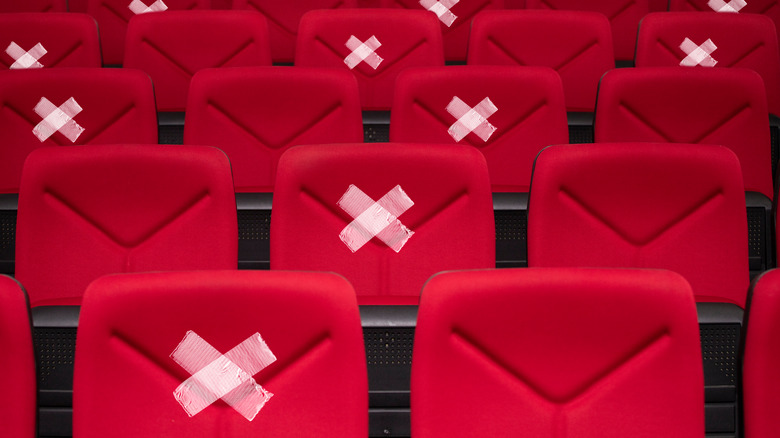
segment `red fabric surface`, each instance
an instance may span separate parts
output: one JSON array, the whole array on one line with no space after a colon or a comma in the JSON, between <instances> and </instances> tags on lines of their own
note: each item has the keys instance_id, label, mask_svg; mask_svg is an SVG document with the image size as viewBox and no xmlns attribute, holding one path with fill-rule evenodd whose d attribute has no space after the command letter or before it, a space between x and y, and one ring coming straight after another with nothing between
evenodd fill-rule
<instances>
[{"instance_id":1,"label":"red fabric surface","mask_svg":"<svg viewBox=\"0 0 780 438\"><path fill-rule=\"evenodd\" d=\"M57 131L43 143L33 133L33 128L44 119L33 111L43 96L58 107L73 97L83 110L72 119L85 129L74 144L151 143L157 143L157 122L152 84L148 76L139 71L119 69L107 69L66 68L60 69L40 69L21 71L0 71L0 132L3 132L2 155L0 162L0 192L13 193L18 191L24 160L31 151L44 147L73 145L70 140Z\"/></svg>"},{"instance_id":2,"label":"red fabric surface","mask_svg":"<svg viewBox=\"0 0 780 438\"><path fill-rule=\"evenodd\" d=\"M7 48L12 41L19 45L23 50L28 51L39 43L43 46L47 53L38 60L45 67L101 67L101 56L96 22L93 18L85 14L69 13L21 13L19 14L0 14L0 47ZM7 69L14 63L14 59L4 52L0 56L0 69Z\"/></svg>"},{"instance_id":3,"label":"red fabric surface","mask_svg":"<svg viewBox=\"0 0 780 438\"><path fill-rule=\"evenodd\" d=\"M20 194L17 223L16 276L28 290L32 305L78 304L88 284L100 276L111 273L168 270L214 269L235 269L237 265L237 225L235 200L227 157L218 149L206 147L149 145L102 145L62 148L44 148L34 152L26 163Z\"/></svg>"},{"instance_id":4,"label":"red fabric surface","mask_svg":"<svg viewBox=\"0 0 780 438\"><path fill-rule=\"evenodd\" d=\"M36 437L37 417L36 367L31 332L29 308L26 295L18 283L8 276L0 276L0 351L3 357L0 361L0 375L2 375L3 395L0 399L0 421L5 436L20 438L32 438Z\"/></svg>"},{"instance_id":5,"label":"red fabric surface","mask_svg":"<svg viewBox=\"0 0 780 438\"><path fill-rule=\"evenodd\" d=\"M450 269L488 268L495 266L495 242L492 203L486 164L483 157L475 148L455 145L388 143L303 146L292 148L283 155L279 163L271 226L271 269L334 271L346 277L354 285L360 304L416 304L424 282L434 273ZM399 221L415 233L397 253L375 236L354 253L340 238L340 234L354 219L337 205L351 184L376 201L399 185L415 204L398 217Z\"/></svg>"},{"instance_id":6,"label":"red fabric surface","mask_svg":"<svg viewBox=\"0 0 780 438\"><path fill-rule=\"evenodd\" d=\"M552 68L560 75L563 84L567 110L573 112L594 112L599 81L605 72L615 67L611 29L609 22L603 14L583 11L557 11L541 10L503 11L486 11L475 17L471 33L468 61L469 65L507 65L544 66Z\"/></svg>"},{"instance_id":7,"label":"red fabric surface","mask_svg":"<svg viewBox=\"0 0 780 438\"><path fill-rule=\"evenodd\" d=\"M191 78L198 71L205 68L259 66L271 64L270 49L266 19L261 14L249 11L167 11L163 13L148 13L137 16L128 24L124 68L137 68L149 74L155 86L155 93L158 111L184 111Z\"/></svg>"},{"instance_id":8,"label":"red fabric surface","mask_svg":"<svg viewBox=\"0 0 780 438\"><path fill-rule=\"evenodd\" d=\"M497 128L486 142L472 131L458 143L477 147L484 155L488 164L493 192L519 191L528 192L533 161L540 150L548 145L568 142L568 132L563 94L560 78L552 69L540 67L478 66L450 66L410 69L400 74L396 84L395 100L391 114L390 135L392 142L456 143L447 130L458 120L446 108L455 95L472 108L488 97L498 110L486 120Z\"/></svg>"},{"instance_id":9,"label":"red fabric surface","mask_svg":"<svg viewBox=\"0 0 780 438\"><path fill-rule=\"evenodd\" d=\"M359 83L362 108L366 110L389 110L392 104L395 79L402 70L409 67L444 65L442 35L436 15L424 10L400 10L388 9L355 9L310 11L303 16L300 23L295 65L306 67L348 68L344 61L353 51L345 45L352 35L364 43L374 35L381 45L375 52L384 59L375 70L365 62L358 63L352 71Z\"/></svg>"},{"instance_id":10,"label":"red fabric surface","mask_svg":"<svg viewBox=\"0 0 780 438\"><path fill-rule=\"evenodd\" d=\"M367 433L367 382L365 356L357 304L350 284L338 275L323 273L236 271L213 271L122 275L105 277L93 283L85 295L78 332L74 384L74 434L83 438L111 436L119 438L249 436L280 437L365 437ZM191 329L222 354L258 332L277 360L253 376L257 384L274 394L251 423L220 399L190 418L174 397L173 391L191 375L169 356Z\"/></svg>"},{"instance_id":11,"label":"red fabric surface","mask_svg":"<svg viewBox=\"0 0 780 438\"><path fill-rule=\"evenodd\" d=\"M696 309L690 287L680 275L660 270L536 269L520 269L443 273L432 278L423 290L416 329L412 371L411 402L412 434L417 437L439 436L458 437L490 436L579 437L704 437L704 407L703 380Z\"/></svg>"},{"instance_id":12,"label":"red fabric surface","mask_svg":"<svg viewBox=\"0 0 780 438\"><path fill-rule=\"evenodd\" d=\"M608 72L601 81L595 121L595 142L665 142L715 144L725 146L734 151L740 160L745 190L761 193L771 200L773 195L769 117L760 76L753 71L739 68L719 69L666 67L621 69Z\"/></svg>"},{"instance_id":13,"label":"red fabric surface","mask_svg":"<svg viewBox=\"0 0 780 438\"><path fill-rule=\"evenodd\" d=\"M206 144L221 148L230 158L233 171L234 186L237 192L273 192L278 157L291 146L300 144L358 142L363 141L363 127L357 83L353 76L345 71L333 69L318 69L279 67L210 69L199 72L193 77L186 114L184 144Z\"/></svg>"},{"instance_id":14,"label":"red fabric surface","mask_svg":"<svg viewBox=\"0 0 780 438\"><path fill-rule=\"evenodd\" d=\"M647 144L620 144L567 145L550 147L541 152L535 165L529 204L528 233L528 253L529 267L628 267L668 269L682 274L690 284L698 300L732 303L744 308L749 283L747 229L744 196L737 157L725 147L703 145Z\"/></svg>"}]
</instances>

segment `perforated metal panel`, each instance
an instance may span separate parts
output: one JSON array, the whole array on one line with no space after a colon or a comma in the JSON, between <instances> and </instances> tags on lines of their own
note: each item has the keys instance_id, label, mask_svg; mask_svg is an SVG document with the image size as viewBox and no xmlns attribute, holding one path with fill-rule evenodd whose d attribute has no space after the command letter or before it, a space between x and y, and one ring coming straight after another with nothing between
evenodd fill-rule
<instances>
[{"instance_id":1,"label":"perforated metal panel","mask_svg":"<svg viewBox=\"0 0 780 438\"><path fill-rule=\"evenodd\" d=\"M0 273L13 274L13 262L15 258L15 238L16 214L16 210L0 210Z\"/></svg>"},{"instance_id":2,"label":"perforated metal panel","mask_svg":"<svg viewBox=\"0 0 780 438\"><path fill-rule=\"evenodd\" d=\"M708 378L712 376L707 374L708 385L718 384L737 385L738 369L738 356L740 336L740 326L736 324L702 324L700 330L703 362L705 362L705 369L718 371L717 382Z\"/></svg>"},{"instance_id":3,"label":"perforated metal panel","mask_svg":"<svg viewBox=\"0 0 780 438\"><path fill-rule=\"evenodd\" d=\"M271 210L259 210L249 209L247 210L238 210L237 215L238 223L239 267L251 269L268 269L270 264L270 230Z\"/></svg>"},{"instance_id":4,"label":"perforated metal panel","mask_svg":"<svg viewBox=\"0 0 780 438\"><path fill-rule=\"evenodd\" d=\"M38 357L38 381L40 390L53 389L71 389L73 384L73 368L76 339L76 328L41 328L35 327L33 333L35 346Z\"/></svg>"},{"instance_id":5,"label":"perforated metal panel","mask_svg":"<svg viewBox=\"0 0 780 438\"><path fill-rule=\"evenodd\" d=\"M765 213L763 209L755 208L747 208L748 220L749 250L749 257L756 257L763 258L765 247L764 249L765 221Z\"/></svg>"},{"instance_id":6,"label":"perforated metal panel","mask_svg":"<svg viewBox=\"0 0 780 438\"><path fill-rule=\"evenodd\" d=\"M238 226L239 240L247 240L251 241L264 240L269 240L270 236L270 211L246 210L240 210L237 212L238 222Z\"/></svg>"},{"instance_id":7,"label":"perforated metal panel","mask_svg":"<svg viewBox=\"0 0 780 438\"><path fill-rule=\"evenodd\" d=\"M184 126L182 125L160 125L158 128L159 144L170 144L179 145L183 144Z\"/></svg>"},{"instance_id":8,"label":"perforated metal panel","mask_svg":"<svg viewBox=\"0 0 780 438\"><path fill-rule=\"evenodd\" d=\"M527 266L527 210L495 210L494 212L496 239L496 263L497 267L520 267Z\"/></svg>"},{"instance_id":9,"label":"perforated metal panel","mask_svg":"<svg viewBox=\"0 0 780 438\"><path fill-rule=\"evenodd\" d=\"M588 143L594 143L594 131L592 126L586 125L569 125L569 142L573 144Z\"/></svg>"},{"instance_id":10,"label":"perforated metal panel","mask_svg":"<svg viewBox=\"0 0 780 438\"><path fill-rule=\"evenodd\" d=\"M414 332L414 328L380 328L378 329L364 328L364 339L367 358L367 363L369 367L374 366L393 366L406 367L411 366Z\"/></svg>"},{"instance_id":11,"label":"perforated metal panel","mask_svg":"<svg viewBox=\"0 0 780 438\"><path fill-rule=\"evenodd\" d=\"M364 142L369 143L385 142L389 142L389 130L390 132L389 124L364 124Z\"/></svg>"}]
</instances>

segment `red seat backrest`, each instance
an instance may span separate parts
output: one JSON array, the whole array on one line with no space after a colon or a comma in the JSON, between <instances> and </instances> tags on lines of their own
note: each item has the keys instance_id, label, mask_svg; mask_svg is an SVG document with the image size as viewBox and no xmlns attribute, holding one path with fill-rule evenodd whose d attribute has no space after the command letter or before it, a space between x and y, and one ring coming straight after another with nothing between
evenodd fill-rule
<instances>
[{"instance_id":1,"label":"red seat backrest","mask_svg":"<svg viewBox=\"0 0 780 438\"><path fill-rule=\"evenodd\" d=\"M601 81L595 119L595 142L666 142L716 144L728 147L736 153L741 163L745 190L761 193L769 199L773 199L773 192L769 119L762 80L758 74L746 69L687 69L676 67L620 69L608 72Z\"/></svg>"},{"instance_id":2,"label":"red seat backrest","mask_svg":"<svg viewBox=\"0 0 780 438\"><path fill-rule=\"evenodd\" d=\"M10 437L31 438L36 437L37 415L36 367L31 330L30 312L27 297L20 285L12 277L0 276L0 351L2 355L0 362L0 373L3 377L3 389L4 395L0 400L0 416L3 426L3 434Z\"/></svg>"},{"instance_id":3,"label":"red seat backrest","mask_svg":"<svg viewBox=\"0 0 780 438\"><path fill-rule=\"evenodd\" d=\"M531 9L581 10L603 13L611 21L615 56L619 60L633 60L634 56L638 26L641 20L650 10L649 0L610 0L592 1L570 0L526 0L526 8Z\"/></svg>"},{"instance_id":4,"label":"red seat backrest","mask_svg":"<svg viewBox=\"0 0 780 438\"><path fill-rule=\"evenodd\" d=\"M356 76L360 89L362 109L367 110L389 110L392 104L395 79L402 70L409 67L444 65L442 38L439 22L435 15L423 10L416 11L389 9L346 9L342 10L319 10L306 13L301 20L296 51L295 66L312 67L332 67L349 69L346 59L353 61L351 70ZM357 48L375 41L377 49L364 61L347 46L352 43ZM358 50L359 54L369 55L368 50Z\"/></svg>"},{"instance_id":5,"label":"red seat backrest","mask_svg":"<svg viewBox=\"0 0 780 438\"><path fill-rule=\"evenodd\" d=\"M221 148L231 159L235 190L239 192L273 192L277 163L281 154L291 146L299 144L357 142L363 140L363 128L357 82L349 72L333 69L319 69L279 67L261 67L255 68L209 69L201 71L193 77L186 114L184 137L185 144L206 144Z\"/></svg>"},{"instance_id":6,"label":"red seat backrest","mask_svg":"<svg viewBox=\"0 0 780 438\"><path fill-rule=\"evenodd\" d=\"M495 266L495 244L492 202L487 167L483 157L475 148L457 145L384 143L302 146L289 149L280 159L271 220L271 269L333 271L345 276L354 285L360 304L416 304L424 282L434 273L449 269L489 268Z\"/></svg>"},{"instance_id":7,"label":"red seat backrest","mask_svg":"<svg viewBox=\"0 0 780 438\"><path fill-rule=\"evenodd\" d=\"M599 79L605 72L615 67L611 29L609 22L603 14L580 11L524 10L520 11L486 11L476 16L472 26L468 60L469 65L507 65L544 66L552 68L560 75L563 84L567 110L573 112L594 112Z\"/></svg>"},{"instance_id":8,"label":"red seat backrest","mask_svg":"<svg viewBox=\"0 0 780 438\"><path fill-rule=\"evenodd\" d=\"M17 193L24 160L31 151L47 146L63 146L77 144L142 143L157 143L157 121L152 84L148 76L139 71L119 69L81 68L64 68L60 69L37 69L21 71L0 71L0 127L4 140L0 150L0 193ZM47 137L44 132L39 136L33 131L38 126L57 126L41 122L45 119L34 110L44 98L58 109L72 98L81 109L71 120L84 129L73 142L64 133L77 133L79 128L69 125ZM48 110L41 109L41 114L48 114Z\"/></svg>"},{"instance_id":9,"label":"red seat backrest","mask_svg":"<svg viewBox=\"0 0 780 438\"><path fill-rule=\"evenodd\" d=\"M105 274L157 270L231 269L237 268L237 230L236 207L228 159L217 148L189 146L140 145L102 145L61 148L42 148L32 153L26 162L20 191L17 223L16 276L26 287L33 306L49 304L78 305L87 285L93 280Z\"/></svg>"},{"instance_id":10,"label":"red seat backrest","mask_svg":"<svg viewBox=\"0 0 780 438\"><path fill-rule=\"evenodd\" d=\"M210 0L87 0L87 12L97 20L100 32L101 46L104 65L119 65L123 63L125 47L125 37L129 20L137 14L129 7L132 3L135 10L145 11L144 5L152 11L161 11L163 3L167 10L177 10L208 9Z\"/></svg>"},{"instance_id":11,"label":"red seat backrest","mask_svg":"<svg viewBox=\"0 0 780 438\"><path fill-rule=\"evenodd\" d=\"M440 22L440 26L443 34L444 56L447 61L462 62L466 60L469 47L469 34L475 17L486 11L503 10L505 6L505 0L474 0L451 2L455 4L445 6L446 2L439 2L439 0L381 0L382 7L411 9L412 10L424 9L435 13Z\"/></svg>"},{"instance_id":12,"label":"red seat backrest","mask_svg":"<svg viewBox=\"0 0 780 438\"><path fill-rule=\"evenodd\" d=\"M74 386L74 434L86 438L109 436L120 438L162 436L183 438L197 436L262 436L267 437L314 436L363 437L367 436L367 372L359 315L353 289L346 280L334 274L243 271L213 271L120 275L104 277L91 284L84 298L78 331ZM184 411L185 401L201 402L201 395L182 392L182 406L173 393L179 388L199 388L194 373L205 379L214 377L213 385L236 389L211 403L206 402L201 411ZM227 382L207 369L216 362L225 364L225 371L244 371ZM276 359L270 363L258 362L261 357L271 362L258 337ZM273 394L256 412L264 390ZM241 414L257 413L251 422ZM121 396L116 393L120 380L123 388Z\"/></svg>"},{"instance_id":13,"label":"red seat backrest","mask_svg":"<svg viewBox=\"0 0 780 438\"><path fill-rule=\"evenodd\" d=\"M780 0L751 0L743 2L734 2L734 0L724 0L722 3L718 1L712 2L713 6L719 10L724 8L724 11L737 10L741 14L745 13L762 14L767 16L775 23L776 27L780 24ZM713 7L709 5L710 0L669 0L669 11L697 11L714 12Z\"/></svg>"},{"instance_id":14,"label":"red seat backrest","mask_svg":"<svg viewBox=\"0 0 780 438\"><path fill-rule=\"evenodd\" d=\"M522 269L442 273L432 278L423 290L415 335L411 388L412 434L417 437L532 436L549 438L565 435L583 437L704 437L704 405L703 380L696 309L689 284L675 273L659 270L568 269Z\"/></svg>"},{"instance_id":15,"label":"red seat backrest","mask_svg":"<svg viewBox=\"0 0 780 438\"><path fill-rule=\"evenodd\" d=\"M567 121L561 80L552 69L544 67L474 66L449 66L411 69L400 74L397 81L394 103L391 113L390 133L391 141L402 142L453 143L469 144L479 149L487 160L493 192L515 191L528 192L533 161L540 150L551 144L568 143ZM491 134L480 127L472 132L453 130L460 118L477 105L477 110L484 120L482 126L490 125L496 129ZM461 109L452 109L451 104L457 98L465 104ZM487 98L495 110L481 109Z\"/></svg>"},{"instance_id":16,"label":"red seat backrest","mask_svg":"<svg viewBox=\"0 0 780 438\"><path fill-rule=\"evenodd\" d=\"M732 151L722 146L648 143L605 144L552 146L541 152L535 164L529 203L528 232L528 260L531 267L628 267L668 269L682 274L690 283L698 301L733 303L744 308L749 282L747 228L744 193L738 160Z\"/></svg>"},{"instance_id":17,"label":"red seat backrest","mask_svg":"<svg viewBox=\"0 0 780 438\"><path fill-rule=\"evenodd\" d=\"M680 47L687 37L691 42L688 52L709 40L717 47L710 55L716 62L715 67L740 67L754 70L762 76L766 90L769 112L780 116L780 50L775 26L768 17L757 14L746 14L676 12L649 14L641 23L638 39L636 61L637 67L669 66L678 66L688 57L688 53Z\"/></svg>"},{"instance_id":18,"label":"red seat backrest","mask_svg":"<svg viewBox=\"0 0 780 438\"><path fill-rule=\"evenodd\" d=\"M271 54L274 62L291 63L295 60L294 55L299 23L304 13L317 9L357 8L357 0L303 0L289 1L267 0L233 0L233 9L248 9L255 10L263 14L268 20L271 48Z\"/></svg>"},{"instance_id":19,"label":"red seat backrest","mask_svg":"<svg viewBox=\"0 0 780 438\"><path fill-rule=\"evenodd\" d=\"M0 69L17 69L51 67L102 67L97 26L95 20L86 14L68 13L20 13L18 14L0 14L0 49L4 50L0 58ZM29 51L33 57L27 61L19 56ZM40 43L42 50L34 49ZM19 46L12 49L8 49L10 45Z\"/></svg>"},{"instance_id":20,"label":"red seat backrest","mask_svg":"<svg viewBox=\"0 0 780 438\"><path fill-rule=\"evenodd\" d=\"M744 347L743 373L744 419L745 436L753 438L768 438L774 436L780 425L775 407L780 403L780 380L777 373L777 364L780 359L780 352L777 348L777 340L780 333L780 271L772 270L762 275L753 285L751 298L748 309L746 335Z\"/></svg>"},{"instance_id":21,"label":"red seat backrest","mask_svg":"<svg viewBox=\"0 0 780 438\"><path fill-rule=\"evenodd\" d=\"M266 20L261 14L251 11L210 11L174 11L144 14L133 18L128 24L124 67L143 70L150 75L155 86L155 93L158 112L184 111L191 78L198 71L205 68L271 65L270 48Z\"/></svg>"}]
</instances>

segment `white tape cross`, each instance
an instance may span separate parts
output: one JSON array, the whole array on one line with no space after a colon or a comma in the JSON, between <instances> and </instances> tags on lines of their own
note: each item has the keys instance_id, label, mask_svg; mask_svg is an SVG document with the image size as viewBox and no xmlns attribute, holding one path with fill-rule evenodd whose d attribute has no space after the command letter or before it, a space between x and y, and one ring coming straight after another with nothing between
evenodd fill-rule
<instances>
[{"instance_id":1,"label":"white tape cross","mask_svg":"<svg viewBox=\"0 0 780 438\"><path fill-rule=\"evenodd\" d=\"M352 51L344 60L345 64L351 69L353 69L359 64L364 61L374 69L376 70L383 60L380 56L374 52L382 45L373 34L364 44L352 34L351 36L345 44L348 49Z\"/></svg>"},{"instance_id":2,"label":"white tape cross","mask_svg":"<svg viewBox=\"0 0 780 438\"><path fill-rule=\"evenodd\" d=\"M42 97L38 104L34 107L34 112L44 119L34 127L32 133L42 142L46 140L58 131L72 142L75 142L85 129L72 119L83 110L73 97L64 102L60 107L57 107L45 97Z\"/></svg>"},{"instance_id":3,"label":"white tape cross","mask_svg":"<svg viewBox=\"0 0 780 438\"><path fill-rule=\"evenodd\" d=\"M740 13L738 12L748 4L745 0L732 0L727 3L726 1L722 0L709 0L708 5L711 9L717 12L734 13Z\"/></svg>"},{"instance_id":4,"label":"white tape cross","mask_svg":"<svg viewBox=\"0 0 780 438\"><path fill-rule=\"evenodd\" d=\"M704 67L713 67L718 63L711 55L718 47L709 39L700 45L697 46L693 41L686 37L683 43L679 47L687 56L680 62L680 66L694 67L700 65Z\"/></svg>"},{"instance_id":5,"label":"white tape cross","mask_svg":"<svg viewBox=\"0 0 780 438\"><path fill-rule=\"evenodd\" d=\"M458 120L448 129L449 133L458 143L472 131L486 143L497 128L488 122L488 118L497 111L497 108L487 96L478 104L473 108L470 107L458 97L456 95L445 109Z\"/></svg>"},{"instance_id":6,"label":"white tape cross","mask_svg":"<svg viewBox=\"0 0 780 438\"><path fill-rule=\"evenodd\" d=\"M374 237L377 237L397 253L401 250L414 233L399 221L398 217L414 205L412 201L399 185L395 187L376 202L354 185L350 185L348 189L338 202L339 207L355 219L341 231L339 237L350 249L353 253L357 251Z\"/></svg>"},{"instance_id":7,"label":"white tape cross","mask_svg":"<svg viewBox=\"0 0 780 438\"><path fill-rule=\"evenodd\" d=\"M156 0L152 5L148 6L141 0L134 0L127 6L133 13L137 15L152 12L159 12L166 11L168 8L166 4L161 0Z\"/></svg>"},{"instance_id":8,"label":"white tape cross","mask_svg":"<svg viewBox=\"0 0 780 438\"><path fill-rule=\"evenodd\" d=\"M40 42L28 51L26 51L15 42L11 42L6 49L6 52L15 62L8 68L13 69L19 69L40 68L44 67L39 61L47 52Z\"/></svg>"},{"instance_id":9,"label":"white tape cross","mask_svg":"<svg viewBox=\"0 0 780 438\"><path fill-rule=\"evenodd\" d=\"M457 18L457 16L452 13L450 9L460 1L458 0L420 0L419 3L426 9L436 14L442 23L449 27L452 25Z\"/></svg>"},{"instance_id":10,"label":"white tape cross","mask_svg":"<svg viewBox=\"0 0 780 438\"><path fill-rule=\"evenodd\" d=\"M254 381L253 376L277 360L260 335L256 333L223 355L193 331L188 331L183 339L170 356L177 363L192 375L177 387L173 395L191 418L220 398L251 422L273 395Z\"/></svg>"}]
</instances>

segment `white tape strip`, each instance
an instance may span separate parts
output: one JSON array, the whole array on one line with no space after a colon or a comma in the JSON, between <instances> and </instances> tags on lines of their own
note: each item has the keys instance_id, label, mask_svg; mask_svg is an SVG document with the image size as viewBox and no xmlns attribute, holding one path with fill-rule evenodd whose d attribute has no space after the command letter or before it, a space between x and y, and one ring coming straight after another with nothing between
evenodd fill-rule
<instances>
[{"instance_id":1,"label":"white tape strip","mask_svg":"<svg viewBox=\"0 0 780 438\"><path fill-rule=\"evenodd\" d=\"M43 96L33 110L44 119L33 128L34 135L42 142L46 140L58 131L72 142L75 142L85 129L72 119L83 110L73 97L64 102L60 107L56 107L54 104Z\"/></svg>"},{"instance_id":2,"label":"white tape strip","mask_svg":"<svg viewBox=\"0 0 780 438\"><path fill-rule=\"evenodd\" d=\"M458 97L456 95L451 101L446 108L449 113L458 120L448 130L449 134L458 142L472 132L482 139L485 143L490 138L497 128L488 122L488 118L497 111L497 108L488 97L485 98L473 108L470 107Z\"/></svg>"},{"instance_id":3,"label":"white tape strip","mask_svg":"<svg viewBox=\"0 0 780 438\"><path fill-rule=\"evenodd\" d=\"M152 5L148 6L140 0L133 0L127 7L136 15L145 13L154 12L159 12L166 11L168 8L166 4L161 0L156 0Z\"/></svg>"},{"instance_id":4,"label":"white tape strip","mask_svg":"<svg viewBox=\"0 0 780 438\"><path fill-rule=\"evenodd\" d=\"M345 44L348 49L352 51L344 60L345 64L351 69L354 69L357 65L364 61L374 69L376 70L383 60L383 59L374 52L382 45L375 36L371 36L365 43L361 42L359 39L352 35Z\"/></svg>"},{"instance_id":5,"label":"white tape strip","mask_svg":"<svg viewBox=\"0 0 780 438\"><path fill-rule=\"evenodd\" d=\"M11 42L6 49L6 52L15 62L8 68L13 69L19 69L40 68L44 67L39 61L47 52L40 42L28 51L23 50L16 42Z\"/></svg>"},{"instance_id":6,"label":"white tape strip","mask_svg":"<svg viewBox=\"0 0 780 438\"><path fill-rule=\"evenodd\" d=\"M420 0L419 3L427 10L435 13L443 24L444 24L449 28L457 18L457 16L452 13L450 9L460 1L458 0Z\"/></svg>"},{"instance_id":7,"label":"white tape strip","mask_svg":"<svg viewBox=\"0 0 780 438\"><path fill-rule=\"evenodd\" d=\"M717 12L734 13L740 13L738 12L748 4L745 0L732 0L728 3L723 0L709 0L708 5L711 9Z\"/></svg>"},{"instance_id":8,"label":"white tape strip","mask_svg":"<svg viewBox=\"0 0 780 438\"><path fill-rule=\"evenodd\" d=\"M256 333L223 355L193 331L188 331L184 338L171 354L172 359L192 375L174 390L174 396L191 418L220 398L251 422L273 395L255 382L252 376L277 360L260 335Z\"/></svg>"},{"instance_id":9,"label":"white tape strip","mask_svg":"<svg viewBox=\"0 0 780 438\"><path fill-rule=\"evenodd\" d=\"M687 55L680 63L681 66L691 67L700 65L704 67L713 67L718 63L711 55L718 47L709 39L700 45L697 46L693 41L686 37L682 44L678 47Z\"/></svg>"},{"instance_id":10,"label":"white tape strip","mask_svg":"<svg viewBox=\"0 0 780 438\"><path fill-rule=\"evenodd\" d=\"M398 217L415 204L403 190L400 185L395 187L376 202L354 185L350 185L348 189L338 202L339 207L355 219L341 231L339 237L350 249L353 253L357 251L374 237L377 237L397 253L401 250L414 233L399 221Z\"/></svg>"}]
</instances>

